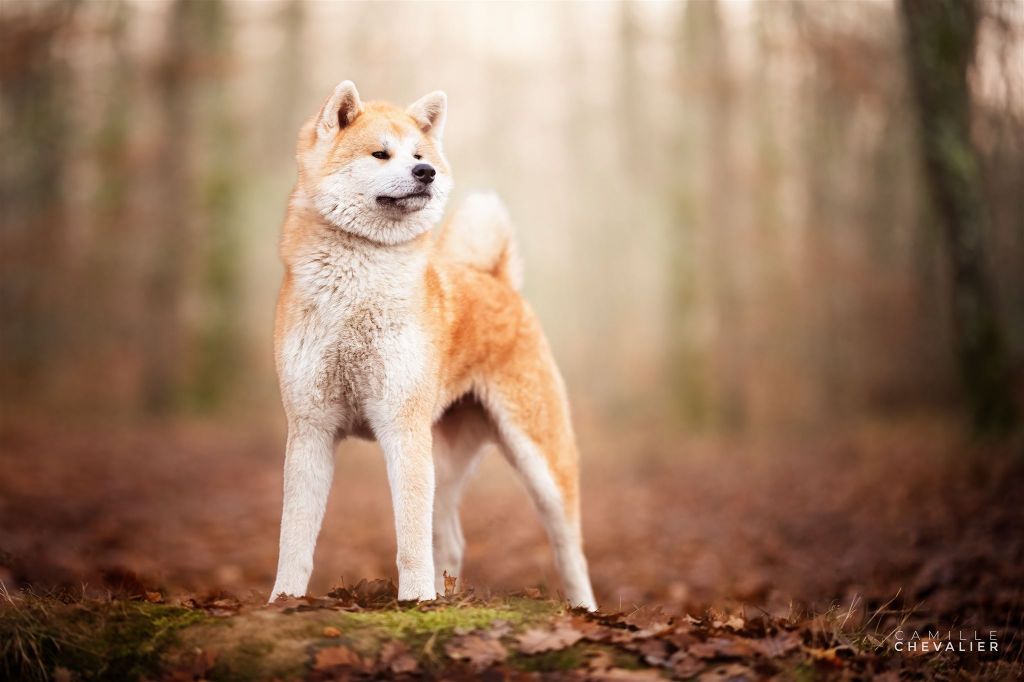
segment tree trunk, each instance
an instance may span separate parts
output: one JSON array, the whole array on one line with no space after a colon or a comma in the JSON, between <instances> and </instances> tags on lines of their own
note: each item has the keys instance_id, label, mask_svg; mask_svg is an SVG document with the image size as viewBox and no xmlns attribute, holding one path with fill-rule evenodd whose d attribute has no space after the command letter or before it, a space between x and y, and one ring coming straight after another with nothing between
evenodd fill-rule
<instances>
[{"instance_id":1,"label":"tree trunk","mask_svg":"<svg viewBox=\"0 0 1024 682\"><path fill-rule=\"evenodd\" d=\"M1015 425L1017 415L1012 395L1006 353L984 252L984 239L990 219L981 192L980 166L969 136L970 98L967 76L974 52L978 23L978 8L972 0L901 0L911 80L918 106L922 152L934 211L944 230L952 276L953 313L959 365L975 427L981 432L1006 432Z\"/></svg>"}]
</instances>

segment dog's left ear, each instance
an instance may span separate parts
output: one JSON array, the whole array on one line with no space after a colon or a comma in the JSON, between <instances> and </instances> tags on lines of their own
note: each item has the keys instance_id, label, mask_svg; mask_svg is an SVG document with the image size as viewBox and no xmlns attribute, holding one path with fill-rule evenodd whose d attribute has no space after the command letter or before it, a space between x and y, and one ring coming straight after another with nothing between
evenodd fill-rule
<instances>
[{"instance_id":1,"label":"dog's left ear","mask_svg":"<svg viewBox=\"0 0 1024 682\"><path fill-rule=\"evenodd\" d=\"M446 116L447 98L444 92L439 90L430 93L419 99L408 107L407 112L417 123L423 132L438 140L442 138Z\"/></svg>"}]
</instances>

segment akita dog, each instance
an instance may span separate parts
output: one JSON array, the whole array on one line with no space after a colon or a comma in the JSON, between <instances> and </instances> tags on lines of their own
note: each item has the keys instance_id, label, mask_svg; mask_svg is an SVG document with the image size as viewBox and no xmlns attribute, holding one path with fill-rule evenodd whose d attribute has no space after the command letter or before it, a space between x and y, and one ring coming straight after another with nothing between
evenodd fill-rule
<instances>
[{"instance_id":1,"label":"akita dog","mask_svg":"<svg viewBox=\"0 0 1024 682\"><path fill-rule=\"evenodd\" d=\"M574 606L596 608L582 547L577 452L564 386L535 314L519 295L521 273L507 213L494 195L473 195L434 236L453 182L441 147L447 104L444 92L432 92L405 109L382 102L362 102L353 83L345 80L301 130L297 147L298 179L288 205L280 247L285 272L276 310L275 357L288 426L278 573L271 597L305 594L331 482L335 445L346 436L376 438L385 456L396 528L399 600L428 600L444 589L443 575L459 576L464 544L458 513L461 490L483 447L495 442L523 478L546 528L568 599Z\"/></svg>"}]
</instances>

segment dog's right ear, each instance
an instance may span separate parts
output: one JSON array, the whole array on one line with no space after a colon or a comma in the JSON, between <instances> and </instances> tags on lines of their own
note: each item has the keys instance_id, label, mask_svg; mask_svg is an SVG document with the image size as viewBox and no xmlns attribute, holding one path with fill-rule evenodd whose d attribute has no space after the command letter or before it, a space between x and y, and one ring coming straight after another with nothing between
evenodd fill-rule
<instances>
[{"instance_id":1,"label":"dog's right ear","mask_svg":"<svg viewBox=\"0 0 1024 682\"><path fill-rule=\"evenodd\" d=\"M316 128L318 139L325 139L334 136L339 130L348 126L355 120L362 111L362 104L357 90L353 82L346 80L339 84L323 106L318 117L318 122Z\"/></svg>"}]
</instances>

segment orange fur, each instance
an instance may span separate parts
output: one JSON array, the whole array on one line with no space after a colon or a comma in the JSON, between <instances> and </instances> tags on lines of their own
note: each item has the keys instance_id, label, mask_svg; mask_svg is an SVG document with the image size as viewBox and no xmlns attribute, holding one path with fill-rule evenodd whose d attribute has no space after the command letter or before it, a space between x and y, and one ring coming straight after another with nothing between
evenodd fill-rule
<instances>
[{"instance_id":1,"label":"orange fur","mask_svg":"<svg viewBox=\"0 0 1024 682\"><path fill-rule=\"evenodd\" d=\"M418 407L434 415L442 415L450 404L484 383L500 387L511 410L511 416L542 450L559 486L569 517L578 519L578 458L564 393L552 371L554 362L537 318L513 286L501 259L489 273L447 259L436 242L441 240L425 234L415 240L415 247L431 254L423 285L425 293L421 314L424 327L430 330L433 349L437 356L436 396L432 400L426 396ZM363 111L337 141L323 166L325 173L375 149L377 134L384 128L404 135L416 131L416 123L403 109L387 103L368 102ZM278 301L274 344L279 349L285 329L302 313L293 302L289 264L303 244L324 229L330 229L314 211L291 206L285 224L280 253L287 268ZM447 164L430 138L423 135L421 149L425 159L447 171ZM315 117L305 125L299 137L298 156L302 156L313 144Z\"/></svg>"},{"instance_id":2,"label":"orange fur","mask_svg":"<svg viewBox=\"0 0 1024 682\"><path fill-rule=\"evenodd\" d=\"M396 517L400 598L430 598L430 534L441 562L461 562L461 533L455 516L459 488L482 442L495 439L524 477L548 531L573 604L595 608L580 537L577 451L564 387L538 320L518 291L521 278L508 218L496 197L480 194L435 235L431 232L451 185L450 172L440 147L446 100L442 92L431 93L404 110L386 103L361 103L353 85L345 81L300 132L297 148L299 179L289 202L280 247L285 273L278 300L274 333L276 362L289 423L281 554L276 589L291 593L305 588L311 568L313 546L325 506L332 465L327 439L350 435L377 438L385 451ZM444 497L440 506L433 506L436 475ZM430 179L418 181L424 163L432 167ZM431 466L431 447L447 461Z\"/></svg>"}]
</instances>

